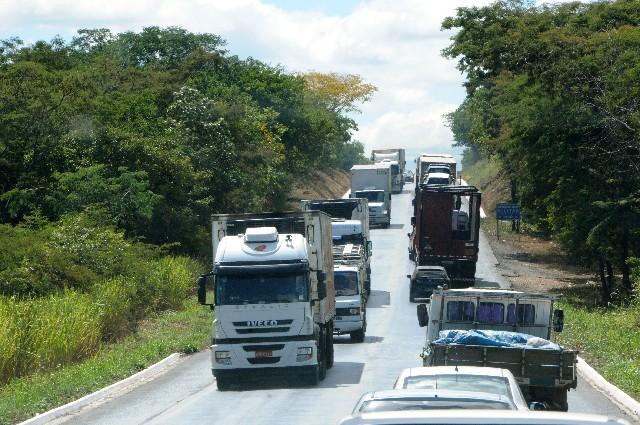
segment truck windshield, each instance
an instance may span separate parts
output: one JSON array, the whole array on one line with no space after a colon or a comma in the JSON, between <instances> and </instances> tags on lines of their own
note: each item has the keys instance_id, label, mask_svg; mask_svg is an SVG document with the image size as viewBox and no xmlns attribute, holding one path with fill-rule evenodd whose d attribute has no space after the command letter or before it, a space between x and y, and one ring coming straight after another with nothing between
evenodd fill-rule
<instances>
[{"instance_id":1,"label":"truck windshield","mask_svg":"<svg viewBox=\"0 0 640 425\"><path fill-rule=\"evenodd\" d=\"M384 202L384 192L382 191L356 191L355 193L355 197L358 198L364 198L368 199L369 202Z\"/></svg>"},{"instance_id":2,"label":"truck windshield","mask_svg":"<svg viewBox=\"0 0 640 425\"><path fill-rule=\"evenodd\" d=\"M260 304L304 302L309 300L309 292L307 275L300 273L294 274L276 274L218 275L216 283L216 305L225 305Z\"/></svg>"},{"instance_id":3,"label":"truck windshield","mask_svg":"<svg viewBox=\"0 0 640 425\"><path fill-rule=\"evenodd\" d=\"M339 271L334 273L334 281L336 293L336 296L349 296L358 294L358 277L356 272Z\"/></svg>"}]
</instances>

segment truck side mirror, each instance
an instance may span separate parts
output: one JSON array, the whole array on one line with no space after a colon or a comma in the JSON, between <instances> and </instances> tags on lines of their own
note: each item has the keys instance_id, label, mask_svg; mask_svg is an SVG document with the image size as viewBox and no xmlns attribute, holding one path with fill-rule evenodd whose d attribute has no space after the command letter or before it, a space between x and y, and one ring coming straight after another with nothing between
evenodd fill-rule
<instances>
[{"instance_id":1,"label":"truck side mirror","mask_svg":"<svg viewBox=\"0 0 640 425\"><path fill-rule=\"evenodd\" d=\"M407 278L411 279L411 274L407 274L407 276L406 274Z\"/></svg>"},{"instance_id":2,"label":"truck side mirror","mask_svg":"<svg viewBox=\"0 0 640 425\"><path fill-rule=\"evenodd\" d=\"M553 315L553 328L555 332L562 332L564 327L564 311L561 309L555 309Z\"/></svg>"},{"instance_id":3,"label":"truck side mirror","mask_svg":"<svg viewBox=\"0 0 640 425\"><path fill-rule=\"evenodd\" d=\"M197 295L199 304L204 305L206 304L206 276L199 276L197 280L198 290Z\"/></svg>"},{"instance_id":4,"label":"truck side mirror","mask_svg":"<svg viewBox=\"0 0 640 425\"><path fill-rule=\"evenodd\" d=\"M202 275L198 277L197 282L198 287L197 294L199 304L204 305L209 305L213 311L215 306L213 302L207 304L207 295L208 283L212 283L210 286L213 292L213 276L209 274L210 275Z\"/></svg>"},{"instance_id":5,"label":"truck side mirror","mask_svg":"<svg viewBox=\"0 0 640 425\"><path fill-rule=\"evenodd\" d=\"M372 254L372 241L367 241L367 252L370 257Z\"/></svg>"},{"instance_id":6,"label":"truck side mirror","mask_svg":"<svg viewBox=\"0 0 640 425\"><path fill-rule=\"evenodd\" d=\"M412 216L411 219L411 225L414 226L415 226L416 222L416 220L415 216Z\"/></svg>"},{"instance_id":7,"label":"truck side mirror","mask_svg":"<svg viewBox=\"0 0 640 425\"><path fill-rule=\"evenodd\" d=\"M424 327L427 326L429 318L426 304L420 304L418 305L417 306L417 310L418 322L420 327Z\"/></svg>"},{"instance_id":8,"label":"truck side mirror","mask_svg":"<svg viewBox=\"0 0 640 425\"><path fill-rule=\"evenodd\" d=\"M326 273L322 271L318 271L317 274L318 284L318 288L317 290L319 299L323 299L326 298L327 294L326 279L327 275Z\"/></svg>"}]
</instances>

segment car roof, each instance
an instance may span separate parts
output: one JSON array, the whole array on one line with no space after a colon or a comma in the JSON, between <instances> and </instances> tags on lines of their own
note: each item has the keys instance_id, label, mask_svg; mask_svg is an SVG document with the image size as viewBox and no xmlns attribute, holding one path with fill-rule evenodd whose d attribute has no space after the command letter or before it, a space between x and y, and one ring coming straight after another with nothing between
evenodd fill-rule
<instances>
[{"instance_id":1,"label":"car roof","mask_svg":"<svg viewBox=\"0 0 640 425\"><path fill-rule=\"evenodd\" d=\"M512 373L505 369L492 367L470 366L433 366L431 367L417 367L404 369L401 373L402 376L425 376L448 375L456 374L467 375L494 376L499 377L506 377Z\"/></svg>"},{"instance_id":2,"label":"car roof","mask_svg":"<svg viewBox=\"0 0 640 425\"><path fill-rule=\"evenodd\" d=\"M440 178L449 179L450 177L450 175L446 173L429 173L427 176L427 178Z\"/></svg>"},{"instance_id":3,"label":"car roof","mask_svg":"<svg viewBox=\"0 0 640 425\"><path fill-rule=\"evenodd\" d=\"M627 421L600 415L580 414L576 413L541 411L484 410L433 410L425 411L409 410L407 411L396 411L364 413L345 418L340 424L345 425L368 424L392 424L396 425L413 424L496 424L532 425L580 425L612 424L628 425Z\"/></svg>"},{"instance_id":4,"label":"car roof","mask_svg":"<svg viewBox=\"0 0 640 425\"><path fill-rule=\"evenodd\" d=\"M464 391L440 389L393 389L391 390L381 390L372 392L363 397L363 401L369 401L374 400L378 401L387 400L418 399L462 399L484 401L489 401L504 402L512 405L512 401L507 397L492 393L472 391Z\"/></svg>"}]
</instances>

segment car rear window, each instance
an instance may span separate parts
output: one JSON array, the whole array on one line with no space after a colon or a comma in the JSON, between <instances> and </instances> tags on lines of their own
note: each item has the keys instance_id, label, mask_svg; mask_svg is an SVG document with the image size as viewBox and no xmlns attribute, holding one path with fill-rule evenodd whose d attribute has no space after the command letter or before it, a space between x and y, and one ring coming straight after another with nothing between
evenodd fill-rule
<instances>
[{"instance_id":1,"label":"car rear window","mask_svg":"<svg viewBox=\"0 0 640 425\"><path fill-rule=\"evenodd\" d=\"M474 321L474 315L475 311L474 303L470 301L447 301L447 321L452 322L470 322Z\"/></svg>"},{"instance_id":2,"label":"car rear window","mask_svg":"<svg viewBox=\"0 0 640 425\"><path fill-rule=\"evenodd\" d=\"M478 322L485 324L502 324L504 321L504 304L500 303L488 302L480 302L479 304L477 316L478 316Z\"/></svg>"},{"instance_id":3,"label":"car rear window","mask_svg":"<svg viewBox=\"0 0 640 425\"><path fill-rule=\"evenodd\" d=\"M517 324L523 326L531 326L535 325L535 306L531 304L518 304L517 313L516 315L516 311L515 304L508 304L507 313L507 323L512 325L516 325L516 316L517 316L517 320Z\"/></svg>"},{"instance_id":4,"label":"car rear window","mask_svg":"<svg viewBox=\"0 0 640 425\"><path fill-rule=\"evenodd\" d=\"M440 389L445 390L468 391L481 392L505 396L512 399L508 378L496 376L472 375L457 374L457 375L421 375L406 377L403 383L403 388L408 389L424 389L433 390Z\"/></svg>"},{"instance_id":5,"label":"car rear window","mask_svg":"<svg viewBox=\"0 0 640 425\"><path fill-rule=\"evenodd\" d=\"M510 403L494 400L454 399L443 399L439 400L374 400L363 403L360 409L360 413L380 412L391 411L418 410L453 409L476 409L485 410L489 409L496 410L513 410L514 408Z\"/></svg>"}]
</instances>

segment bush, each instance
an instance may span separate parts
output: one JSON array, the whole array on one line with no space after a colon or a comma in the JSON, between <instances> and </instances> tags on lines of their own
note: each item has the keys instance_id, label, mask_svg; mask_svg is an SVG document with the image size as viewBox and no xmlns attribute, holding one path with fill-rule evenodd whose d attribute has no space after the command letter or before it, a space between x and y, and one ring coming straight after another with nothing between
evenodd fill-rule
<instances>
[{"instance_id":1,"label":"bush","mask_svg":"<svg viewBox=\"0 0 640 425\"><path fill-rule=\"evenodd\" d=\"M176 310L180 309L185 298L193 292L195 275L200 267L196 261L186 257L166 257L159 260L153 261L147 265L143 275L139 276L138 289L138 301L142 310L147 311Z\"/></svg>"}]
</instances>

